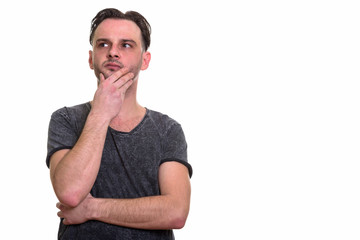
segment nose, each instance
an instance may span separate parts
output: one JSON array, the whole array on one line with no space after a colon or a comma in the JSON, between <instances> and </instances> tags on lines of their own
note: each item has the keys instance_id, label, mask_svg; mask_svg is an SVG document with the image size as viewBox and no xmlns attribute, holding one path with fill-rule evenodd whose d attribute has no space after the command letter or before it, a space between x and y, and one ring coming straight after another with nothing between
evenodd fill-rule
<instances>
[{"instance_id":1,"label":"nose","mask_svg":"<svg viewBox=\"0 0 360 240\"><path fill-rule=\"evenodd\" d=\"M109 49L108 57L111 58L119 58L120 55L118 49L114 46Z\"/></svg>"}]
</instances>

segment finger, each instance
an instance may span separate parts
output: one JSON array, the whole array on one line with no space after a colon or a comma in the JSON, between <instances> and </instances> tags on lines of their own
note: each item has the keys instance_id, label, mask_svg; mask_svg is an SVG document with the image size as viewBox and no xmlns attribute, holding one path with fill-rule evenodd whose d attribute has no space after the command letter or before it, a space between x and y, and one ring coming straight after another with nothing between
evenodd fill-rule
<instances>
[{"instance_id":1,"label":"finger","mask_svg":"<svg viewBox=\"0 0 360 240\"><path fill-rule=\"evenodd\" d=\"M64 218L63 221L64 226L65 225L69 225L70 224L67 219Z\"/></svg>"},{"instance_id":2,"label":"finger","mask_svg":"<svg viewBox=\"0 0 360 240\"><path fill-rule=\"evenodd\" d=\"M128 68L124 67L125 68L122 68L119 70L115 72L106 79L109 80L111 82L116 82L123 76L128 73L129 73L130 70Z\"/></svg>"},{"instance_id":3,"label":"finger","mask_svg":"<svg viewBox=\"0 0 360 240\"><path fill-rule=\"evenodd\" d=\"M103 82L105 79L104 75L102 74L104 73L100 73L99 77L100 75L100 82Z\"/></svg>"},{"instance_id":4,"label":"finger","mask_svg":"<svg viewBox=\"0 0 360 240\"><path fill-rule=\"evenodd\" d=\"M61 218L65 217L64 216L62 212L63 211L59 211L58 213L57 211L57 216Z\"/></svg>"},{"instance_id":5,"label":"finger","mask_svg":"<svg viewBox=\"0 0 360 240\"><path fill-rule=\"evenodd\" d=\"M132 84L134 82L133 79L130 79L125 83L119 88L124 92L122 93L126 93L126 91Z\"/></svg>"},{"instance_id":6,"label":"finger","mask_svg":"<svg viewBox=\"0 0 360 240\"><path fill-rule=\"evenodd\" d=\"M115 87L117 87L119 89L124 87L124 85L128 83L129 82L130 82L130 86L131 85L133 81L132 81L134 77L134 74L131 72L128 73L122 76L119 80L114 83Z\"/></svg>"},{"instance_id":7,"label":"finger","mask_svg":"<svg viewBox=\"0 0 360 240\"><path fill-rule=\"evenodd\" d=\"M56 207L61 210L64 210L65 206L59 202L56 204Z\"/></svg>"}]
</instances>

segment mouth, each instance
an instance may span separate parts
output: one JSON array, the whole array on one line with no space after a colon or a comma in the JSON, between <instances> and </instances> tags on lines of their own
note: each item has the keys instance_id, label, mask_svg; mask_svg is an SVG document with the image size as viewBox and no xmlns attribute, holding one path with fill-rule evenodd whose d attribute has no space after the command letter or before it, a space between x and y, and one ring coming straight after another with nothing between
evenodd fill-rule
<instances>
[{"instance_id":1,"label":"mouth","mask_svg":"<svg viewBox=\"0 0 360 240\"><path fill-rule=\"evenodd\" d=\"M112 71L116 71L124 67L123 66L121 63L113 61L109 61L105 63L104 66L106 68Z\"/></svg>"},{"instance_id":2,"label":"mouth","mask_svg":"<svg viewBox=\"0 0 360 240\"><path fill-rule=\"evenodd\" d=\"M112 71L116 71L122 68L121 66L113 63L109 63L105 65L105 69L106 68Z\"/></svg>"}]
</instances>

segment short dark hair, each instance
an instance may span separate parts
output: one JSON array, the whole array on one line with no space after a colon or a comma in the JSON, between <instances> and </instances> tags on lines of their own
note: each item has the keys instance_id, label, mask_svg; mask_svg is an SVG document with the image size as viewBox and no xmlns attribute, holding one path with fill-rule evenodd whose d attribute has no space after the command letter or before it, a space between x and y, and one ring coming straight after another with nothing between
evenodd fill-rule
<instances>
[{"instance_id":1,"label":"short dark hair","mask_svg":"<svg viewBox=\"0 0 360 240\"><path fill-rule=\"evenodd\" d=\"M113 8L108 8L100 11L93 19L91 23L90 36L89 40L91 45L93 44L93 39L95 31L102 21L109 18L114 19L121 19L133 21L136 25L140 28L142 37L142 44L145 52L149 48L151 39L150 40L151 31L151 27L147 20L139 13L135 11L128 11L125 13L122 12L117 9Z\"/></svg>"}]
</instances>

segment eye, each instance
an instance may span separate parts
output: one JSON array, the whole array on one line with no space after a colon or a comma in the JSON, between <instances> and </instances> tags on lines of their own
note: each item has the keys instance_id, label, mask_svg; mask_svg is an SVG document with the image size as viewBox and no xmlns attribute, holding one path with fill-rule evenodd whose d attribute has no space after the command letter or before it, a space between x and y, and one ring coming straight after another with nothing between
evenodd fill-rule
<instances>
[{"instance_id":1,"label":"eye","mask_svg":"<svg viewBox=\"0 0 360 240\"><path fill-rule=\"evenodd\" d=\"M108 47L110 45L108 43L102 42L97 45L102 48L104 47Z\"/></svg>"},{"instance_id":2,"label":"eye","mask_svg":"<svg viewBox=\"0 0 360 240\"><path fill-rule=\"evenodd\" d=\"M128 43L123 43L122 47L123 46L125 48L131 48L132 46Z\"/></svg>"}]
</instances>

